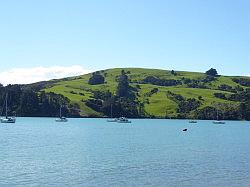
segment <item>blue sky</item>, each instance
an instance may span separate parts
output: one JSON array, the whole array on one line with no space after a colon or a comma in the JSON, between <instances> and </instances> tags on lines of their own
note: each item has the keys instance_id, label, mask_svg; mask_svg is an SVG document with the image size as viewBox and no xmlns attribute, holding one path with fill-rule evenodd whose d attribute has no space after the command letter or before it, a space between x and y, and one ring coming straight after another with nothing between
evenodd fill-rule
<instances>
[{"instance_id":1,"label":"blue sky","mask_svg":"<svg viewBox=\"0 0 250 187\"><path fill-rule=\"evenodd\" d=\"M66 67L81 66L82 72L118 67L139 67L169 69L193 71L205 71L211 67L216 68L221 74L230 75L250 75L250 1L246 0L157 0L71 0L9 0L0 2L0 83L1 81L1 72L13 71L13 69L33 69L39 67L49 68L57 66Z\"/></svg>"}]
</instances>

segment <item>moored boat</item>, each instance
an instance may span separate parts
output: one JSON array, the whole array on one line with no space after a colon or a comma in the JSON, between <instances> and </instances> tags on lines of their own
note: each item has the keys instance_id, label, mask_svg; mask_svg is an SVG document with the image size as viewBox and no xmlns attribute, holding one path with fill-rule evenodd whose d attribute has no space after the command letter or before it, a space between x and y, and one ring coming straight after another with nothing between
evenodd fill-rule
<instances>
[{"instance_id":1,"label":"moored boat","mask_svg":"<svg viewBox=\"0 0 250 187\"><path fill-rule=\"evenodd\" d=\"M54 121L59 122L67 122L68 120L66 117L62 116L62 107L61 105L60 110L59 118L58 118Z\"/></svg>"},{"instance_id":2,"label":"moored boat","mask_svg":"<svg viewBox=\"0 0 250 187\"><path fill-rule=\"evenodd\" d=\"M61 117L59 118L58 118L54 121L59 122L67 122L69 120L65 117Z\"/></svg>"},{"instance_id":3,"label":"moored boat","mask_svg":"<svg viewBox=\"0 0 250 187\"><path fill-rule=\"evenodd\" d=\"M14 117L4 117L2 118L1 119L1 123L15 123L16 122L16 118Z\"/></svg>"},{"instance_id":4,"label":"moored boat","mask_svg":"<svg viewBox=\"0 0 250 187\"><path fill-rule=\"evenodd\" d=\"M117 119L117 122L120 123L131 123L131 121L130 121L125 117L121 117Z\"/></svg>"},{"instance_id":5,"label":"moored boat","mask_svg":"<svg viewBox=\"0 0 250 187\"><path fill-rule=\"evenodd\" d=\"M219 113L217 108L217 120L213 121L213 124L225 124L226 122L225 121L221 121L219 118Z\"/></svg>"},{"instance_id":6,"label":"moored boat","mask_svg":"<svg viewBox=\"0 0 250 187\"><path fill-rule=\"evenodd\" d=\"M16 119L13 115L12 117L8 116L8 94L6 94L5 103L5 117L3 117L0 119L1 123L15 123L16 121Z\"/></svg>"},{"instance_id":7,"label":"moored boat","mask_svg":"<svg viewBox=\"0 0 250 187\"><path fill-rule=\"evenodd\" d=\"M119 120L116 118L111 118L106 120L108 121L106 122L117 122Z\"/></svg>"},{"instance_id":8,"label":"moored boat","mask_svg":"<svg viewBox=\"0 0 250 187\"><path fill-rule=\"evenodd\" d=\"M111 107L110 118L106 120L108 121L106 122L116 122L119 120L117 118L113 118L113 106L111 103Z\"/></svg>"},{"instance_id":9,"label":"moored boat","mask_svg":"<svg viewBox=\"0 0 250 187\"><path fill-rule=\"evenodd\" d=\"M224 121L217 120L212 122L214 123L212 124L225 124L225 122Z\"/></svg>"},{"instance_id":10,"label":"moored boat","mask_svg":"<svg viewBox=\"0 0 250 187\"><path fill-rule=\"evenodd\" d=\"M193 124L198 122L195 120L190 120L189 123L193 123Z\"/></svg>"}]
</instances>

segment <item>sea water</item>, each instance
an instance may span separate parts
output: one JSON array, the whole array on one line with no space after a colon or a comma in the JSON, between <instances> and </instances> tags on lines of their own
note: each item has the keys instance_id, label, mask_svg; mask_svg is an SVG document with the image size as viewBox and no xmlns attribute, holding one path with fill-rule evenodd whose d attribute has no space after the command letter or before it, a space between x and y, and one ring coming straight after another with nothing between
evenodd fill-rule
<instances>
[{"instance_id":1,"label":"sea water","mask_svg":"<svg viewBox=\"0 0 250 187\"><path fill-rule=\"evenodd\" d=\"M216 125L209 121L200 121L196 124L191 124L184 120L169 120L135 119L130 124L112 123L108 122L104 119L70 119L65 123L58 123L52 118L17 118L16 124L0 124L0 186L126 186L250 186L250 122L240 121L227 121L226 124ZM181 131L186 128L186 132Z\"/></svg>"}]
</instances>

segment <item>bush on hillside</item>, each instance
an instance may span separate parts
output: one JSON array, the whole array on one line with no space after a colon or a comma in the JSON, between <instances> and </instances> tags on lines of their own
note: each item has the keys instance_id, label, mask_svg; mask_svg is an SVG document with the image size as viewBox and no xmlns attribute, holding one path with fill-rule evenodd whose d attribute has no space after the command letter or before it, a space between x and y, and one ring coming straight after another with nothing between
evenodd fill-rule
<instances>
[{"instance_id":1,"label":"bush on hillside","mask_svg":"<svg viewBox=\"0 0 250 187\"><path fill-rule=\"evenodd\" d=\"M175 86L180 85L183 83L179 80L171 79L161 79L157 77L153 76L148 76L141 82L144 84L151 84L161 86Z\"/></svg>"},{"instance_id":2,"label":"bush on hillside","mask_svg":"<svg viewBox=\"0 0 250 187\"><path fill-rule=\"evenodd\" d=\"M89 79L88 83L91 85L104 84L105 80L105 79L99 72L96 72L92 73L92 75Z\"/></svg>"},{"instance_id":3,"label":"bush on hillside","mask_svg":"<svg viewBox=\"0 0 250 187\"><path fill-rule=\"evenodd\" d=\"M218 87L219 90L231 92L236 93L237 92L236 89L231 86L224 84L223 84L219 86Z\"/></svg>"},{"instance_id":4,"label":"bush on hillside","mask_svg":"<svg viewBox=\"0 0 250 187\"><path fill-rule=\"evenodd\" d=\"M212 76L217 76L218 74L217 70L213 68L212 68L207 71L206 72L207 75Z\"/></svg>"},{"instance_id":5,"label":"bush on hillside","mask_svg":"<svg viewBox=\"0 0 250 187\"><path fill-rule=\"evenodd\" d=\"M250 87L250 79L244 78L233 78L232 80L237 83L241 85L242 86Z\"/></svg>"},{"instance_id":6,"label":"bush on hillside","mask_svg":"<svg viewBox=\"0 0 250 187\"><path fill-rule=\"evenodd\" d=\"M227 99L225 94L223 93L214 93L214 96L217 98L223 99Z\"/></svg>"}]
</instances>

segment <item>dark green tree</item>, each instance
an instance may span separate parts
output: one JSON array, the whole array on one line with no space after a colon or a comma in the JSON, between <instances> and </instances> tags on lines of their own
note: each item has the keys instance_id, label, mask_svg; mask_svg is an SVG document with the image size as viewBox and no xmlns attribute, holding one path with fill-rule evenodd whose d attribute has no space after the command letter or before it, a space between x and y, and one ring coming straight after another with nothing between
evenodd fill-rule
<instances>
[{"instance_id":1,"label":"dark green tree","mask_svg":"<svg viewBox=\"0 0 250 187\"><path fill-rule=\"evenodd\" d=\"M246 102L244 102L240 104L240 112L242 119L249 120L250 120L250 101Z\"/></svg>"},{"instance_id":2,"label":"dark green tree","mask_svg":"<svg viewBox=\"0 0 250 187\"><path fill-rule=\"evenodd\" d=\"M218 74L217 70L213 68L212 68L207 71L206 72L207 75L212 76L217 76Z\"/></svg>"},{"instance_id":3,"label":"dark green tree","mask_svg":"<svg viewBox=\"0 0 250 187\"><path fill-rule=\"evenodd\" d=\"M39 100L37 94L33 91L29 89L25 90L23 90L23 91L20 98L20 104L18 110L18 114L22 116L37 116L39 111Z\"/></svg>"},{"instance_id":4,"label":"dark green tree","mask_svg":"<svg viewBox=\"0 0 250 187\"><path fill-rule=\"evenodd\" d=\"M128 93L130 93L128 76L126 74L124 70L123 71L122 69L121 74L118 81L117 92L117 96L120 97L129 97L130 94Z\"/></svg>"},{"instance_id":5,"label":"dark green tree","mask_svg":"<svg viewBox=\"0 0 250 187\"><path fill-rule=\"evenodd\" d=\"M93 73L92 74L92 75L89 79L88 83L92 85L103 84L105 82L105 78L103 77L104 76L99 73L101 72L95 72Z\"/></svg>"},{"instance_id":6,"label":"dark green tree","mask_svg":"<svg viewBox=\"0 0 250 187\"><path fill-rule=\"evenodd\" d=\"M175 76L178 74L173 70L171 70L171 74Z\"/></svg>"}]
</instances>

